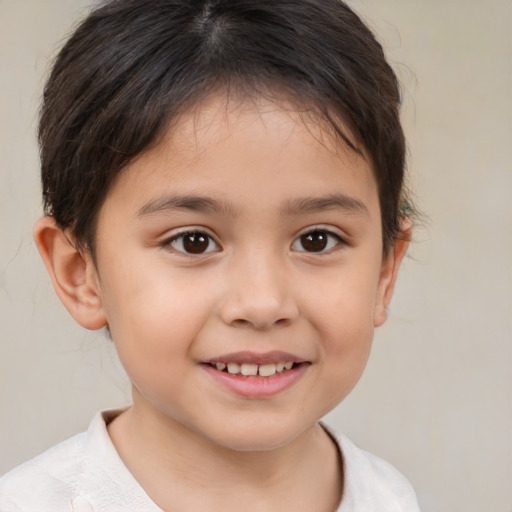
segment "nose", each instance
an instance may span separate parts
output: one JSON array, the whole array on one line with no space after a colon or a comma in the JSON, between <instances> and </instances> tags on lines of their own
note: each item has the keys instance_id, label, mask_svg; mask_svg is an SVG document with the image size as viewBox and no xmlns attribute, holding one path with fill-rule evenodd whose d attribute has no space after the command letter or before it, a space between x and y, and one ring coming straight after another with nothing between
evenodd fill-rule
<instances>
[{"instance_id":1,"label":"nose","mask_svg":"<svg viewBox=\"0 0 512 512\"><path fill-rule=\"evenodd\" d=\"M290 325L299 315L299 310L294 295L291 282L292 280L284 265L279 262L277 257L262 253L243 258L231 267L227 279L226 293L220 309L220 315L224 323L236 327L246 327L258 330L267 330L273 327Z\"/></svg>"}]
</instances>

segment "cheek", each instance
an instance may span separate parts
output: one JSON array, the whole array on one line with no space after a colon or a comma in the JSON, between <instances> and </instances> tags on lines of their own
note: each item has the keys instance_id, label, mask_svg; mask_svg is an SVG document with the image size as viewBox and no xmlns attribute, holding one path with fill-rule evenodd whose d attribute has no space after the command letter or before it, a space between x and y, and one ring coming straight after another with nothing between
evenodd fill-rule
<instances>
[{"instance_id":1,"label":"cheek","mask_svg":"<svg viewBox=\"0 0 512 512\"><path fill-rule=\"evenodd\" d=\"M183 362L193 348L198 333L208 320L212 307L206 298L211 297L200 283L193 285L188 280L169 275L169 269L148 266L145 271L132 272L129 279L123 272L113 273L104 287L104 305L112 336L121 360L127 372L134 380L142 378L144 374L157 373L173 367L173 372L183 372Z\"/></svg>"},{"instance_id":2,"label":"cheek","mask_svg":"<svg viewBox=\"0 0 512 512\"><path fill-rule=\"evenodd\" d=\"M377 295L379 270L376 265L365 265L363 260L359 265L353 265L327 272L321 276L311 276L309 285L304 288L305 292L302 300L305 308L310 310L309 316L313 319L320 331L325 333L328 338L346 333L347 337L345 341L356 340L371 338L373 331L373 317Z\"/></svg>"},{"instance_id":3,"label":"cheek","mask_svg":"<svg viewBox=\"0 0 512 512\"><path fill-rule=\"evenodd\" d=\"M334 379L357 380L365 367L371 348L374 331L370 310L358 310L354 307L347 307L347 303L341 303L338 310L334 304L328 315L324 315L324 328L320 331L323 339L322 347L324 358L334 370Z\"/></svg>"},{"instance_id":4,"label":"cheek","mask_svg":"<svg viewBox=\"0 0 512 512\"><path fill-rule=\"evenodd\" d=\"M371 323L368 319L370 315L366 314L363 322L355 315L351 315L349 310L346 314L333 314L326 320L331 326L324 338L322 347L324 364L322 369L324 390L322 395L331 397L328 410L332 409L350 393L361 377L367 364L371 349L374 331Z\"/></svg>"},{"instance_id":5,"label":"cheek","mask_svg":"<svg viewBox=\"0 0 512 512\"><path fill-rule=\"evenodd\" d=\"M374 277L374 272L366 267L364 272L358 273L354 268L352 272L338 272L323 280L323 284L314 295L310 294L308 298L309 312L306 313L314 323L314 327L319 336L320 359L324 362L323 373L328 390L335 394L332 401L334 405L347 395L359 379L366 365L370 353L374 331L373 322L377 278Z\"/></svg>"}]
</instances>

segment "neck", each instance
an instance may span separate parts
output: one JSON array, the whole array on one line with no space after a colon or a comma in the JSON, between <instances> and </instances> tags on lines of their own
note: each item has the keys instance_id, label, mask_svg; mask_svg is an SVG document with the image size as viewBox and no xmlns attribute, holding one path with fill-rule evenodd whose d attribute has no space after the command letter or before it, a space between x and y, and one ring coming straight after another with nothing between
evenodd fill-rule
<instances>
[{"instance_id":1,"label":"neck","mask_svg":"<svg viewBox=\"0 0 512 512\"><path fill-rule=\"evenodd\" d=\"M221 511L238 510L242 505L246 512L256 512L272 510L334 512L340 500L342 482L341 467L338 451L330 438L318 424L307 429L295 439L275 449L255 451L238 451L215 443L155 410L150 413L134 400L134 405L110 424L108 430L117 451L128 468L154 502L164 510L194 511L198 510Z\"/></svg>"}]
</instances>

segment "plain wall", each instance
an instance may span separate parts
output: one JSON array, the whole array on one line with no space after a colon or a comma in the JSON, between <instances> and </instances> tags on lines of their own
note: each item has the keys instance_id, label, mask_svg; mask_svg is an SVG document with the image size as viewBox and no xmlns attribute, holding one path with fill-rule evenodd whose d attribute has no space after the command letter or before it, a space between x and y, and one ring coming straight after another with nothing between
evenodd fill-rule
<instances>
[{"instance_id":1,"label":"plain wall","mask_svg":"<svg viewBox=\"0 0 512 512\"><path fill-rule=\"evenodd\" d=\"M416 488L423 512L512 512L512 503L512 155L512 3L508 0L355 0L350 3L367 19L382 41L404 85L404 123L409 142L411 185L420 207L428 214L428 227L417 230L410 257L404 267L386 325L377 331L374 348L366 373L352 394L327 419L350 436L357 444L390 460L408 476ZM104 334L87 332L76 326L55 295L31 238L32 225L41 212L37 151L35 137L38 104L48 61L78 16L84 13L86 2L77 0L2 0L0 8L0 474L72 434L85 429L95 411L129 403L128 383Z\"/></svg>"}]
</instances>

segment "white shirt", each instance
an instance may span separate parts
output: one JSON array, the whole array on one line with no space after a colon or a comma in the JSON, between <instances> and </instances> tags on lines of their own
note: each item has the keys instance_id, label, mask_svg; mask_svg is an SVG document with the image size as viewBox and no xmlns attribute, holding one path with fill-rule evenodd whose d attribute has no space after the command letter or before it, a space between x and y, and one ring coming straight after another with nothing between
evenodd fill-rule
<instances>
[{"instance_id":1,"label":"white shirt","mask_svg":"<svg viewBox=\"0 0 512 512\"><path fill-rule=\"evenodd\" d=\"M163 512L149 497L122 462L108 434L105 421L112 417L113 411L95 415L87 432L76 435L9 472L0 479L0 512ZM381 459L358 448L344 436L327 429L337 443L342 454L345 480L342 502L336 512L419 512L415 494L409 482L393 466Z\"/></svg>"}]
</instances>

